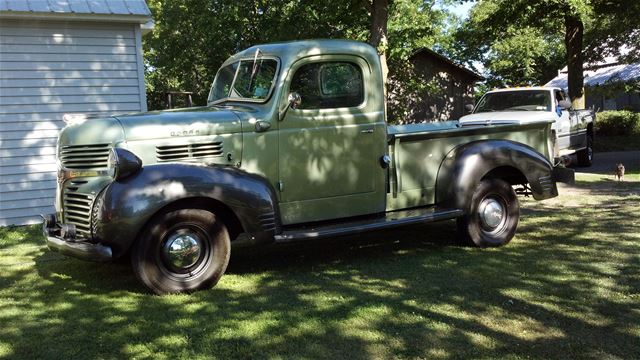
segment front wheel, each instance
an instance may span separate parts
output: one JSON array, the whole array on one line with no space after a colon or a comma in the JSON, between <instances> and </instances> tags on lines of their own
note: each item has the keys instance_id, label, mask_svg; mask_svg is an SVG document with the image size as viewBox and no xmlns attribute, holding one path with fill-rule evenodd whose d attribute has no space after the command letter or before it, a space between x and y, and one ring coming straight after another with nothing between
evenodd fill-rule
<instances>
[{"instance_id":1,"label":"front wheel","mask_svg":"<svg viewBox=\"0 0 640 360\"><path fill-rule=\"evenodd\" d=\"M467 213L457 219L458 231L463 242L473 244L479 247L492 247L505 245L512 239L515 234L519 218L519 204L515 193L511 185L501 179L489 179L481 181L473 194Z\"/></svg>"},{"instance_id":2,"label":"front wheel","mask_svg":"<svg viewBox=\"0 0 640 360\"><path fill-rule=\"evenodd\" d=\"M587 144L586 148L582 150L580 150L577 154L578 165L580 166L587 167L591 166L593 161L593 137L591 136L587 136L586 140Z\"/></svg>"},{"instance_id":3,"label":"front wheel","mask_svg":"<svg viewBox=\"0 0 640 360\"><path fill-rule=\"evenodd\" d=\"M213 287L224 273L228 264L230 255L230 238L226 227L219 217L210 211L199 209L184 209L167 212L156 217L145 230L135 245L132 254L133 269L137 277L148 289L157 294L188 292Z\"/></svg>"}]
</instances>

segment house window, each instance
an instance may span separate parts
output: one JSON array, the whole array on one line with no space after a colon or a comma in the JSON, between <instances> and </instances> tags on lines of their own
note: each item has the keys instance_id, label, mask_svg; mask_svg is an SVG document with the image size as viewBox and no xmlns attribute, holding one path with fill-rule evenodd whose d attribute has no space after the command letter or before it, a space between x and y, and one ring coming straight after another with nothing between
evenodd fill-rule
<instances>
[{"instance_id":1,"label":"house window","mask_svg":"<svg viewBox=\"0 0 640 360\"><path fill-rule=\"evenodd\" d=\"M320 109L333 108L356 107L363 103L364 99L364 93L363 78L361 69L355 64L347 62L325 62L321 63L313 63L305 65L299 68L294 76L290 87L290 91L299 93L303 101L298 109Z\"/></svg>"}]
</instances>

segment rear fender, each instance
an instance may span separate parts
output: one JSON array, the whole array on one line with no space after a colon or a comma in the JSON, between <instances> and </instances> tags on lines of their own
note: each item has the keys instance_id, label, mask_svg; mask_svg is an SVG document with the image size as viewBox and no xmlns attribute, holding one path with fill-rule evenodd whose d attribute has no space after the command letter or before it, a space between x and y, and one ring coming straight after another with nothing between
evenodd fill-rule
<instances>
[{"instance_id":1,"label":"rear fender","mask_svg":"<svg viewBox=\"0 0 640 360\"><path fill-rule=\"evenodd\" d=\"M508 169L509 178L513 180L513 174L518 174L517 178L524 178L530 185L534 198L538 200L554 197L558 195L556 185L552 177L553 166L545 157L534 149L524 144L506 140L482 140L469 143L455 148L449 152L440 166L438 173L436 185L436 205L452 208L467 209L473 193L481 180L490 173L496 177L500 178L500 171L491 173L495 169ZM512 185L516 184L511 181Z\"/></svg>"},{"instance_id":2,"label":"rear fender","mask_svg":"<svg viewBox=\"0 0 640 360\"><path fill-rule=\"evenodd\" d=\"M169 164L156 164L143 167L139 172L123 180L111 183L99 197L94 224L96 237L103 243L112 246L116 257L125 252L135 240L139 233L154 215L178 201L181 207L190 203L189 199L208 199L222 204L231 211L241 224L243 232L248 234L253 243L263 243L272 241L275 234L280 231L281 226L275 191L267 180L259 176L247 173L236 168L219 166L206 166L173 163Z\"/></svg>"}]
</instances>

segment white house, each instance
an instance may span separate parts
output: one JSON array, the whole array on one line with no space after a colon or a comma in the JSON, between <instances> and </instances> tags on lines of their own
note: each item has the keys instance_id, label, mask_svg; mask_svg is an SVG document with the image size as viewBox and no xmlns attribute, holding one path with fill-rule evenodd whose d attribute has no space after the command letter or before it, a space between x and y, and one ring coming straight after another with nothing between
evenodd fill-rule
<instances>
[{"instance_id":1,"label":"white house","mask_svg":"<svg viewBox=\"0 0 640 360\"><path fill-rule=\"evenodd\" d=\"M146 104L141 39L141 25L151 21L151 14L144 0L0 0L0 225L35 223L39 213L52 213L56 182L56 136L63 125L63 114L108 114L146 111Z\"/></svg>"}]
</instances>

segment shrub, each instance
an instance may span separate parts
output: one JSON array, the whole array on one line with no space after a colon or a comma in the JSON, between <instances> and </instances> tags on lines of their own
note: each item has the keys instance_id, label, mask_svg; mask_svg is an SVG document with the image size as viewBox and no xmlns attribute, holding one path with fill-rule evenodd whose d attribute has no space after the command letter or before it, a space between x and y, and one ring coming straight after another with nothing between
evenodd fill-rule
<instances>
[{"instance_id":1,"label":"shrub","mask_svg":"<svg viewBox=\"0 0 640 360\"><path fill-rule=\"evenodd\" d=\"M633 112L625 110L620 111L604 111L597 114L596 121L596 133L599 135L611 136L620 135L633 135L635 134L640 135L640 113Z\"/></svg>"}]
</instances>

